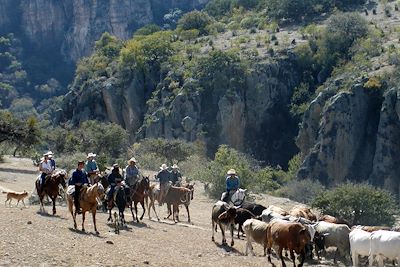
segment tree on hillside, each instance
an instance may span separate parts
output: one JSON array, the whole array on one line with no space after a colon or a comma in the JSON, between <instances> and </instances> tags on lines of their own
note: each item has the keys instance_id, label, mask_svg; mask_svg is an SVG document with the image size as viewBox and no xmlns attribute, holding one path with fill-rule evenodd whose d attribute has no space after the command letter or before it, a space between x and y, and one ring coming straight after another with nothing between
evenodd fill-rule
<instances>
[{"instance_id":1,"label":"tree on hillside","mask_svg":"<svg viewBox=\"0 0 400 267\"><path fill-rule=\"evenodd\" d=\"M37 120L35 118L31 117L23 121L18 119L8 112L2 111L0 113L0 143L8 142L16 147L14 151L14 156L18 150L23 149L29 149L40 142L40 138L41 134L39 128Z\"/></svg>"},{"instance_id":2,"label":"tree on hillside","mask_svg":"<svg viewBox=\"0 0 400 267\"><path fill-rule=\"evenodd\" d=\"M207 13L198 11L192 11L182 16L178 23L178 29L185 30L190 30L195 29L199 30L200 35L205 35L208 33L207 30L207 26L211 24L212 23L212 19L211 18Z\"/></svg>"}]
</instances>

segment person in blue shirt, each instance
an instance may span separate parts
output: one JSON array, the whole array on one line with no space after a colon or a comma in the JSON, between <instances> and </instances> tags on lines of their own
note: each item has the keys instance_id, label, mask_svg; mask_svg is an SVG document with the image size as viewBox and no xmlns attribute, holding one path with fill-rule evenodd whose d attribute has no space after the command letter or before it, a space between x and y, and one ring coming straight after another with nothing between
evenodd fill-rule
<instances>
[{"instance_id":1,"label":"person in blue shirt","mask_svg":"<svg viewBox=\"0 0 400 267\"><path fill-rule=\"evenodd\" d=\"M81 213L80 204L80 196L81 190L84 184L88 184L89 183L86 172L84 170L84 161L80 161L79 160L77 169L73 172L71 179L69 181L69 185L74 185L75 187L74 202L76 209L77 213L79 214Z\"/></svg>"},{"instance_id":2,"label":"person in blue shirt","mask_svg":"<svg viewBox=\"0 0 400 267\"><path fill-rule=\"evenodd\" d=\"M99 172L99 170L96 162L94 158L96 157L96 154L92 153L89 153L87 156L87 160L85 166L85 170L87 173L89 181L90 179L90 184L92 184L92 185L97 182L96 179Z\"/></svg>"},{"instance_id":3,"label":"person in blue shirt","mask_svg":"<svg viewBox=\"0 0 400 267\"><path fill-rule=\"evenodd\" d=\"M223 201L228 202L233 193L235 193L239 188L240 184L240 180L236 173L237 172L233 169L229 169L231 170L228 170L226 180L226 192L223 193L221 199Z\"/></svg>"},{"instance_id":4,"label":"person in blue shirt","mask_svg":"<svg viewBox=\"0 0 400 267\"><path fill-rule=\"evenodd\" d=\"M136 165L137 161L133 156L132 158L128 160L128 165L125 170L125 182L127 185L135 190L136 190L137 180L138 182L139 176L139 170Z\"/></svg>"}]
</instances>

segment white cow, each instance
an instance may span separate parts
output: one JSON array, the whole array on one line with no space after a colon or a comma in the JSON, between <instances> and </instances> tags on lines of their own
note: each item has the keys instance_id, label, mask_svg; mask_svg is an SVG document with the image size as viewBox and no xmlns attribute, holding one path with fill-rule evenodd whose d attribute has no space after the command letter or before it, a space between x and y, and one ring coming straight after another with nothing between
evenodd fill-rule
<instances>
[{"instance_id":1,"label":"white cow","mask_svg":"<svg viewBox=\"0 0 400 267\"><path fill-rule=\"evenodd\" d=\"M394 260L397 259L400 263L400 233L397 232L382 230L371 233L370 243L369 262L369 266L372 267L374 261L374 257L376 257L379 267L383 267L384 265L383 261L385 257L390 260Z\"/></svg>"},{"instance_id":2,"label":"white cow","mask_svg":"<svg viewBox=\"0 0 400 267\"><path fill-rule=\"evenodd\" d=\"M356 267L358 266L358 256L369 256L370 246L370 241L371 233L364 231L360 229L355 229L350 232L349 237L351 254L353 262L353 265Z\"/></svg>"}]
</instances>

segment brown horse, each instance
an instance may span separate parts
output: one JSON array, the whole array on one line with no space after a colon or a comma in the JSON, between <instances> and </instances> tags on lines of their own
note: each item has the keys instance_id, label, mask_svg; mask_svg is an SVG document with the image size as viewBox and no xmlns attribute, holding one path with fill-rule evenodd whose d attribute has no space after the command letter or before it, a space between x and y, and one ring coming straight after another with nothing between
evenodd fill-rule
<instances>
[{"instance_id":1,"label":"brown horse","mask_svg":"<svg viewBox=\"0 0 400 267\"><path fill-rule=\"evenodd\" d=\"M67 176L67 173L63 170L61 170L51 175L47 175L45 179L43 187L41 187L40 183L40 179L37 179L35 183L40 202L40 211L42 212L46 211L44 210L43 199L45 195L47 195L51 198L53 205L53 215L57 214L56 213L55 203L56 199L59 194L59 185L61 184L64 189L66 186L66 182L65 180Z\"/></svg>"},{"instance_id":2,"label":"brown horse","mask_svg":"<svg viewBox=\"0 0 400 267\"><path fill-rule=\"evenodd\" d=\"M147 177L143 177L142 179L137 182L136 188L131 187L130 192L130 198L128 202L130 201L129 205L130 205L131 212L133 217L133 220L135 220L135 216L133 212L133 206L134 206L136 217L137 222L139 222L137 207L137 204L140 203L142 207L143 211L142 216L141 214L140 220L142 220L146 210L144 202L146 197L147 200L147 195L150 188L150 183L148 175ZM132 200L134 204L132 207Z\"/></svg>"},{"instance_id":3,"label":"brown horse","mask_svg":"<svg viewBox=\"0 0 400 267\"><path fill-rule=\"evenodd\" d=\"M91 212L92 214L94 227L96 234L99 234L96 224L96 214L98 202L97 199L99 198L101 199L104 195L104 189L101 184L97 182L97 183L87 188L82 189L80 199L80 206L82 210L82 231L85 232L84 224L85 220L85 215L87 211ZM76 216L76 210L74 207L74 199L72 194L67 194L68 207L74 221L74 229L77 229Z\"/></svg>"},{"instance_id":4,"label":"brown horse","mask_svg":"<svg viewBox=\"0 0 400 267\"><path fill-rule=\"evenodd\" d=\"M152 183L149 188L148 193L146 197L146 200L148 199L147 198L150 198L150 202L147 201L148 202L148 216L149 220L151 220L151 216L150 213L152 207L158 221L160 221L160 219L155 208L155 200L158 200L159 198L160 188L159 190L158 183Z\"/></svg>"}]
</instances>

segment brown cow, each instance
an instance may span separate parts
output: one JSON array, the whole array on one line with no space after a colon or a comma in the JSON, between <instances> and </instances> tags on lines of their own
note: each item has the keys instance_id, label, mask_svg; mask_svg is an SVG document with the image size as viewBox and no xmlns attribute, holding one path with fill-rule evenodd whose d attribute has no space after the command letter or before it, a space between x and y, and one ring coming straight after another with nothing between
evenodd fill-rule
<instances>
[{"instance_id":1,"label":"brown cow","mask_svg":"<svg viewBox=\"0 0 400 267\"><path fill-rule=\"evenodd\" d=\"M345 224L350 227L351 227L351 224L347 221L343 219L337 218L333 216L329 215L323 215L317 220L321 221L330 222L330 223L339 224Z\"/></svg>"},{"instance_id":2,"label":"brown cow","mask_svg":"<svg viewBox=\"0 0 400 267\"><path fill-rule=\"evenodd\" d=\"M231 242L231 246L235 245L234 244L233 235L233 227L235 223L234 221L236 216L236 208L234 207L229 207L226 202L218 201L213 205L211 218L212 220L212 241L215 241L214 236L214 227L216 232L216 225L219 225L222 235L222 245L226 245L225 231L225 227L228 226L230 227L231 237L232 238Z\"/></svg>"},{"instance_id":3,"label":"brown cow","mask_svg":"<svg viewBox=\"0 0 400 267\"><path fill-rule=\"evenodd\" d=\"M364 226L359 225L352 227L352 230L355 229L360 229L367 232L372 232L376 231L381 230L391 231L392 229L391 227L383 226Z\"/></svg>"},{"instance_id":4,"label":"brown cow","mask_svg":"<svg viewBox=\"0 0 400 267\"><path fill-rule=\"evenodd\" d=\"M316 215L308 208L304 207L295 207L288 213L291 215L295 217L302 217L311 221L317 221Z\"/></svg>"},{"instance_id":5,"label":"brown cow","mask_svg":"<svg viewBox=\"0 0 400 267\"><path fill-rule=\"evenodd\" d=\"M296 267L295 261L295 257L294 252L301 255L301 263L297 266L301 267L303 265L305 257L305 249L306 245L310 242L311 238L310 234L305 226L299 223L285 223L277 221L272 221L269 225L267 229L267 233L268 243L267 247L268 255L268 260L271 264L271 259L270 255L272 246L278 246L278 254L281 260L283 267L287 266L284 261L282 253L283 249L289 250L291 258L295 267Z\"/></svg>"}]
</instances>

